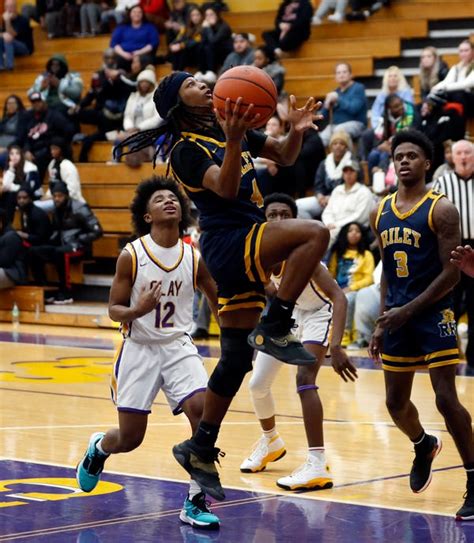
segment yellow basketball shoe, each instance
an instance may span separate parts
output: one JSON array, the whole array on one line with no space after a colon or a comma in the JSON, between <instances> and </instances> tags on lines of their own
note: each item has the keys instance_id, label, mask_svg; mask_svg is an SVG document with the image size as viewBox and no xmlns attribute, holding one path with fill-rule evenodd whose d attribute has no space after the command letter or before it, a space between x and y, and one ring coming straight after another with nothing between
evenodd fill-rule
<instances>
[{"instance_id":1,"label":"yellow basketball shoe","mask_svg":"<svg viewBox=\"0 0 474 543\"><path fill-rule=\"evenodd\" d=\"M276 484L281 488L288 490L310 489L315 490L333 488L333 481L332 476L327 465L316 458L309 456L304 464L297 468L291 475L278 479Z\"/></svg>"},{"instance_id":2,"label":"yellow basketball shoe","mask_svg":"<svg viewBox=\"0 0 474 543\"><path fill-rule=\"evenodd\" d=\"M280 436L277 434L269 440L264 435L256 442L250 456L240 465L240 471L246 473L254 473L263 471L268 463L277 461L285 456L286 452L284 443Z\"/></svg>"}]
</instances>

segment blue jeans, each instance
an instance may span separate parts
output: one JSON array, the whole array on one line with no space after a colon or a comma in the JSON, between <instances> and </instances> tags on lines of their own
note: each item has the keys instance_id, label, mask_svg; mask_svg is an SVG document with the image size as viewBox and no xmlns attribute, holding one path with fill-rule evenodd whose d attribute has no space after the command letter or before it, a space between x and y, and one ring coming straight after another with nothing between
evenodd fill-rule
<instances>
[{"instance_id":1,"label":"blue jeans","mask_svg":"<svg viewBox=\"0 0 474 543\"><path fill-rule=\"evenodd\" d=\"M14 56L22 56L29 55L30 53L26 45L22 42L18 40L14 40L8 43L2 38L0 38L0 68L13 69L14 65Z\"/></svg>"}]
</instances>

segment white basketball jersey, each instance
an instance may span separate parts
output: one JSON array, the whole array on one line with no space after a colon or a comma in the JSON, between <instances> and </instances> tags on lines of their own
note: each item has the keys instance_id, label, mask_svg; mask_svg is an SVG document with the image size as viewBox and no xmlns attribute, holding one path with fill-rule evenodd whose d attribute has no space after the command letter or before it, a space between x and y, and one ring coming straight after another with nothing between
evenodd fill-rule
<instances>
[{"instance_id":1,"label":"white basketball jersey","mask_svg":"<svg viewBox=\"0 0 474 543\"><path fill-rule=\"evenodd\" d=\"M296 301L296 306L300 309L313 311L322 309L324 307L332 308L331 300L322 292L314 281L310 280ZM280 272L277 276L272 274L271 279L277 288L279 288L286 263L283 261Z\"/></svg>"},{"instance_id":2,"label":"white basketball jersey","mask_svg":"<svg viewBox=\"0 0 474 543\"><path fill-rule=\"evenodd\" d=\"M133 284L130 303L131 307L135 305L144 286L148 289L153 282L162 281L161 297L155 309L151 312L129 323L122 323L122 332L125 336L138 341L152 341L169 340L191 331L193 325L192 310L200 255L192 246L180 240L174 247L166 248L157 245L149 234L126 245L125 249L132 255Z\"/></svg>"}]
</instances>

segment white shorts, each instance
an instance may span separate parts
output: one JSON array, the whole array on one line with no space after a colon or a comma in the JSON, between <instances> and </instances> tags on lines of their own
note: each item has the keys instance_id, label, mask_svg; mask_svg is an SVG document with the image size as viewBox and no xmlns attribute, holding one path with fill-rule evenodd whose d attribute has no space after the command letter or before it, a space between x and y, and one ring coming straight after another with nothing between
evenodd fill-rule
<instances>
[{"instance_id":1,"label":"white shorts","mask_svg":"<svg viewBox=\"0 0 474 543\"><path fill-rule=\"evenodd\" d=\"M300 341L304 344L315 344L327 346L329 342L332 319L332 312L325 307L317 310L304 310L296 307L293 313L293 317L298 325L296 329L295 334Z\"/></svg>"},{"instance_id":2,"label":"white shorts","mask_svg":"<svg viewBox=\"0 0 474 543\"><path fill-rule=\"evenodd\" d=\"M124 341L116 356L111 381L112 398L119 411L133 412L146 414L150 413L153 402L161 389L164 393L172 411L176 415L182 412L181 406L188 399L198 392L205 391L207 386L208 376L196 347L188 335L183 335L177 339L164 343L155 342L145 343L138 343L129 338Z\"/></svg>"}]
</instances>

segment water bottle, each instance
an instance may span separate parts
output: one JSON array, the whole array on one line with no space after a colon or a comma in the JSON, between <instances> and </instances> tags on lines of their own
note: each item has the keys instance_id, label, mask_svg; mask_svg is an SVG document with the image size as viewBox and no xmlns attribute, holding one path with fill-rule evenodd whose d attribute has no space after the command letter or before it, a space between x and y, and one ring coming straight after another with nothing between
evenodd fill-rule
<instances>
[{"instance_id":1,"label":"water bottle","mask_svg":"<svg viewBox=\"0 0 474 543\"><path fill-rule=\"evenodd\" d=\"M18 326L20 322L20 311L18 306L16 302L15 301L11 312L12 319L12 323L14 327L18 327Z\"/></svg>"}]
</instances>

